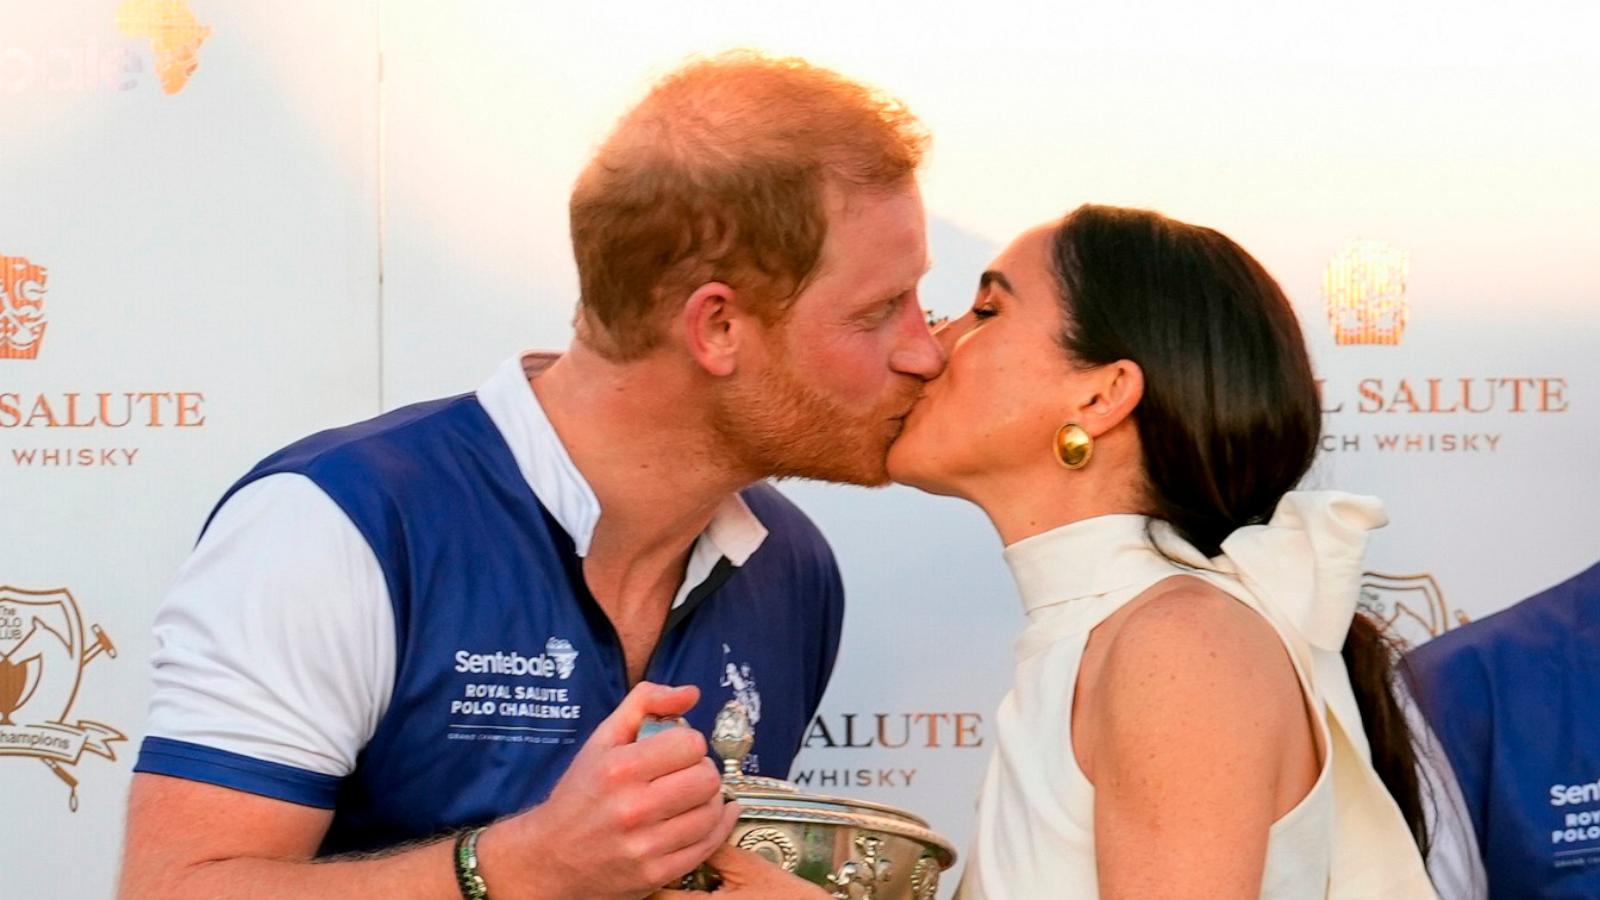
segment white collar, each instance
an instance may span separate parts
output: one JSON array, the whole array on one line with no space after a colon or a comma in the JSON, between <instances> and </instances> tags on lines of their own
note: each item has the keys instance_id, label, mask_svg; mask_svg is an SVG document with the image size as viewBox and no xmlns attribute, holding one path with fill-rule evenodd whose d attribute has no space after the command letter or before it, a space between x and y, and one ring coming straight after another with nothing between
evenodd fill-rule
<instances>
[{"instance_id":1,"label":"white collar","mask_svg":"<svg viewBox=\"0 0 1600 900\"><path fill-rule=\"evenodd\" d=\"M508 358L476 392L476 396L509 447L521 473L532 490L573 541L578 556L587 557L601 510L593 489L572 460L529 383L522 360L529 356L554 358L554 354L532 351ZM736 492L724 499L691 551L684 582L673 605L681 605L692 588L703 582L720 559L725 558L734 566L742 566L763 542L769 532Z\"/></svg>"}]
</instances>

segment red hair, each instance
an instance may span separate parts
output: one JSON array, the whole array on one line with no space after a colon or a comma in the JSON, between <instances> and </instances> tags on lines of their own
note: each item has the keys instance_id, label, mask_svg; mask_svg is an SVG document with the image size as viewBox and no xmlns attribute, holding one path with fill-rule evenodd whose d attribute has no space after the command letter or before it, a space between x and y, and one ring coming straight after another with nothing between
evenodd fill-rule
<instances>
[{"instance_id":1,"label":"red hair","mask_svg":"<svg viewBox=\"0 0 1600 900\"><path fill-rule=\"evenodd\" d=\"M769 323L778 321L818 266L827 229L826 197L829 189L892 189L908 182L920 164L929 139L903 104L861 84L797 58L775 59L748 51L737 51L691 62L658 81L644 99L624 116L578 179L570 204L571 231L581 289L577 322L579 339L611 359L625 361L642 357L662 343L667 318L699 285L718 280L741 292Z\"/></svg>"}]
</instances>

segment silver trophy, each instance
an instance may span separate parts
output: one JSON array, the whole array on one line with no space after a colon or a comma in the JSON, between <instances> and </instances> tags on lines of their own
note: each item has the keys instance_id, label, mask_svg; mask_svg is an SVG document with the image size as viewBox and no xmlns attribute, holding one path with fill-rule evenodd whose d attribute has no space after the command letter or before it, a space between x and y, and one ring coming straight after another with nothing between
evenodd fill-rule
<instances>
[{"instance_id":1,"label":"silver trophy","mask_svg":"<svg viewBox=\"0 0 1600 900\"><path fill-rule=\"evenodd\" d=\"M728 702L716 717L709 744L723 762L724 795L741 803L741 814L729 841L830 892L838 900L930 900L935 897L941 873L955 864L953 845L930 829L926 821L894 807L855 800L802 793L794 784L783 780L744 775L742 762L754 744L754 732L748 713L737 700ZM683 887L705 890L717 885L715 873L703 867L685 878Z\"/></svg>"}]
</instances>

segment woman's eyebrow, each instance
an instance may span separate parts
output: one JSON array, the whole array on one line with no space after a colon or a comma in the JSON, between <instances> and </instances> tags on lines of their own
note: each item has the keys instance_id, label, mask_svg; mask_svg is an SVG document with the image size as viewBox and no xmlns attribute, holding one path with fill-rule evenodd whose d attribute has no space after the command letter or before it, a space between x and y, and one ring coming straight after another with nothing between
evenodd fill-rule
<instances>
[{"instance_id":1,"label":"woman's eyebrow","mask_svg":"<svg viewBox=\"0 0 1600 900\"><path fill-rule=\"evenodd\" d=\"M1015 291L1009 281L1003 273L997 270L987 270L980 275L979 286L980 291L992 284L996 284L1002 289L1008 293L1015 295Z\"/></svg>"}]
</instances>

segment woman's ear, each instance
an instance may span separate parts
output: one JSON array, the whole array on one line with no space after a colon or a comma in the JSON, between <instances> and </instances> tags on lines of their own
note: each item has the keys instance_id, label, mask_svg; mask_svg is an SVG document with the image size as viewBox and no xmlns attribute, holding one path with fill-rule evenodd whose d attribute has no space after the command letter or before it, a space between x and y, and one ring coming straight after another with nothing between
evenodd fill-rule
<instances>
[{"instance_id":1,"label":"woman's ear","mask_svg":"<svg viewBox=\"0 0 1600 900\"><path fill-rule=\"evenodd\" d=\"M737 367L739 343L744 336L744 316L735 291L725 283L711 282L700 286L685 301L681 316L687 352L707 373L717 377L725 377L734 373Z\"/></svg>"},{"instance_id":2,"label":"woman's ear","mask_svg":"<svg viewBox=\"0 0 1600 900\"><path fill-rule=\"evenodd\" d=\"M1142 399L1144 388L1143 370L1131 360L1120 360L1094 369L1091 378L1091 394L1078 410L1078 423L1093 436L1097 437L1109 431L1128 418Z\"/></svg>"}]
</instances>

